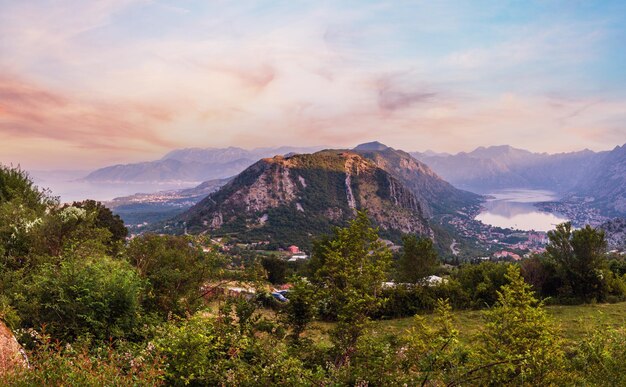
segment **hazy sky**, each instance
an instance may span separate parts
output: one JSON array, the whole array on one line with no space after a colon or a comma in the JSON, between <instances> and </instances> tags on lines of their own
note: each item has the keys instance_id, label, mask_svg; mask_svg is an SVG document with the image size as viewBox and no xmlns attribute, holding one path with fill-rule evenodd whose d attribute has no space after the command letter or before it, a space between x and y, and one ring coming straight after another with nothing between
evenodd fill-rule
<instances>
[{"instance_id":1,"label":"hazy sky","mask_svg":"<svg viewBox=\"0 0 626 387\"><path fill-rule=\"evenodd\" d=\"M462 151L482 145L507 144L536 151L557 152L584 149L605 150L626 142L626 1L431 1L240 1L84 0L60 1L0 0L0 162L20 163L27 168L89 168L114 163L155 159L174 147L309 145L349 146L375 139L404 150Z\"/></svg>"}]
</instances>

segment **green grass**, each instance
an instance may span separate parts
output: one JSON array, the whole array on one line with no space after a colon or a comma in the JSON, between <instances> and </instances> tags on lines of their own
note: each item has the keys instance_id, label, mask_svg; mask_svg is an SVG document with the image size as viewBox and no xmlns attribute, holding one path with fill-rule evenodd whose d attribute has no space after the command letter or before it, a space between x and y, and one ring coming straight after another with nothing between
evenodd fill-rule
<instances>
[{"instance_id":1,"label":"green grass","mask_svg":"<svg viewBox=\"0 0 626 387\"><path fill-rule=\"evenodd\" d=\"M599 304L568 306L547 306L546 309L560 329L560 333L566 342L573 342L591 331L613 328L625 330L626 324L626 302L611 304ZM479 333L484 322L483 311L454 311L454 325L459 331L459 338L461 342L470 343L475 335ZM373 321L372 328L374 335L402 334L413 325L413 317L396 319ZM329 340L325 332L332 328L332 323L316 322L307 334L312 339L325 341ZM433 321L434 315L428 314L423 316L428 323Z\"/></svg>"}]
</instances>

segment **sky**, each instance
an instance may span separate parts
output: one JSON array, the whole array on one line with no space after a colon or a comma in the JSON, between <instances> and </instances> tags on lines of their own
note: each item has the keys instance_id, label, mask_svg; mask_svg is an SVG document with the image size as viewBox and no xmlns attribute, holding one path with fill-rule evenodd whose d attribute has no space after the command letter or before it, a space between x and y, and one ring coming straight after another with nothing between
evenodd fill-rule
<instances>
[{"instance_id":1,"label":"sky","mask_svg":"<svg viewBox=\"0 0 626 387\"><path fill-rule=\"evenodd\" d=\"M156 159L174 148L239 146L245 148L286 145L346 147L373 140L408 151L460 152L482 146L506 144L534 151L553 153L585 149L608 150L626 141L626 1L501 1L380 1L108 0L90 1L0 0L0 161L37 169L88 169L112 164Z\"/></svg>"}]
</instances>

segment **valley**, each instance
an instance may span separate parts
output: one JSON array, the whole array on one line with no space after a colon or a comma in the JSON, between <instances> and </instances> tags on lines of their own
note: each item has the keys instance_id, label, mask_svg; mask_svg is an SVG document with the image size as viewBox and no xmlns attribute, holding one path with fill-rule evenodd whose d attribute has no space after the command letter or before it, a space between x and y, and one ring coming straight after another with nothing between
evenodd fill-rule
<instances>
[{"instance_id":1,"label":"valley","mask_svg":"<svg viewBox=\"0 0 626 387\"><path fill-rule=\"evenodd\" d=\"M615 214L595 204L591 197L581 198L570 194L598 165L622 154L622 146L613 151L596 153L589 151L555 155L537 154L506 146L479 148L472 152L454 155L431 152L409 154L377 142L360 144L351 150L309 154L292 152L257 163L246 158L278 152L312 150L316 148L282 147L249 151L237 148L184 149L168 153L159 161L100 170L82 183L97 187L108 184L103 181L92 182L94 176L102 176L107 171L125 171L121 176L145 179L149 176L158 176L151 184L172 184L171 177L200 176L222 176L239 170L219 167L224 163L244 160L237 169L253 164L237 176L208 180L195 187L164 190L139 194L117 197L105 203L125 221L134 234L150 231L173 233L210 231L211 235L235 237L232 243L245 244L268 241L273 249L294 243L308 248L308 238L329 232L333 226L342 225L356 208L367 208L391 243L398 243L400 234L412 229L433 237L442 256L455 261L483 259L516 259L544 249L546 234L555 224L568 220L578 227L588 224L599 226ZM413 211L423 226L410 226L410 218L396 218L394 206L407 207L396 214ZM172 173L158 174L164 160L175 160L181 167ZM259 171L272 165L281 165L274 175L263 172L246 172L249 168ZM458 190L438 176L447 177L453 183L470 191ZM357 155L362 158L354 167L347 167ZM199 165L204 165L202 175L192 171ZM223 186L230 194L218 193ZM366 179L368 169L376 172ZM419 159L432 163L432 169ZM276 183L257 185L263 181ZM231 218L224 217L230 210ZM481 196L468 191L480 192Z\"/></svg>"},{"instance_id":2,"label":"valley","mask_svg":"<svg viewBox=\"0 0 626 387\"><path fill-rule=\"evenodd\" d=\"M577 228L588 224L598 226L620 214L597 204L592 192L581 190L588 196L582 197L571 194L592 172L610 160L617 183L612 183L612 195L623 196L618 169L624 146L609 152L586 151L555 155L537 154L506 146L479 148L472 152L453 155L430 152L409 154L377 142L369 142L348 150L308 154L316 148L280 147L248 151L240 148L181 149L169 153L157 161L102 169L81 180L79 173L37 174L41 185L51 182L56 189L64 177L75 196L60 195L62 200L78 200L83 196L109 199L114 191L125 194L104 202L124 220L134 234L150 231L173 233L210 231L212 235L236 237L233 241L245 244L271 240L270 248L275 248L295 243L307 248L309 237L328 233L334 225L342 225L356 208L368 208L391 243L398 243L401 233L411 229L433 236L440 252L446 259L462 261L481 258L514 259L542 250L546 240L545 233L558 223L568 220ZM226 176L229 172L238 178L236 199L229 199L232 205L246 203L245 208L233 207L234 221L224 221L224 206L212 215L189 216L203 206L216 207L221 200L218 191L236 178L230 177L208 180L200 184L174 182L173 178L209 176ZM287 168L273 176L258 177L243 170L255 164L251 157L269 155L276 152L286 152L280 162ZM392 207L407 205L424 226L414 228L408 218L397 218ZM338 161L342 153L362 157L362 167L347 167L348 161ZM162 167L174 159L179 168L163 174ZM246 184L253 184L255 179L277 183L246 188ZM222 168L222 164L236 162L239 169ZM368 168L378 172L366 179ZM470 191L459 190L447 182L446 177L455 185ZM93 177L106 175L115 182ZM140 190L147 192L130 195L126 193ZM240 178L237 171L245 171Z\"/></svg>"}]
</instances>

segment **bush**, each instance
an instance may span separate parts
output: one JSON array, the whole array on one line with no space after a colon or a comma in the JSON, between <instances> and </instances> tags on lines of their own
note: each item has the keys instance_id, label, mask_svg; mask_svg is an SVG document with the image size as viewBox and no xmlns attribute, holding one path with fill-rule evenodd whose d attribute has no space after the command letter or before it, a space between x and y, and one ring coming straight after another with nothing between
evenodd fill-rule
<instances>
[{"instance_id":1,"label":"bush","mask_svg":"<svg viewBox=\"0 0 626 387\"><path fill-rule=\"evenodd\" d=\"M483 308L486 306L494 305L498 298L498 290L504 285L508 283L506 277L507 267L511 264L488 262L483 262L479 264L466 264L459 267L458 271L452 275L453 279L459 282L460 286L467 294L470 300L470 306L473 308Z\"/></svg>"},{"instance_id":2,"label":"bush","mask_svg":"<svg viewBox=\"0 0 626 387\"><path fill-rule=\"evenodd\" d=\"M30 368L15 368L5 373L0 372L0 385L7 386L156 386L163 385L164 374L162 360L150 346L133 351L126 348L101 347L89 351L86 346L79 346L75 348L69 345L53 344L47 336L36 349L29 354Z\"/></svg>"},{"instance_id":3,"label":"bush","mask_svg":"<svg viewBox=\"0 0 626 387\"><path fill-rule=\"evenodd\" d=\"M80 336L86 335L102 340L112 338L122 338L131 336L138 324L141 313L140 305L144 284L134 269L128 263L105 256L100 256L83 261L73 257L64 258L59 265L44 264L34 277L26 293L32 302L32 309L23 313L22 318L33 327L45 326L46 331L56 338L70 341Z\"/></svg>"},{"instance_id":4,"label":"bush","mask_svg":"<svg viewBox=\"0 0 626 387\"><path fill-rule=\"evenodd\" d=\"M170 313L181 316L187 313L192 313L203 304L203 300L200 293L201 286L207 281L217 276L221 263L219 256L212 252L204 253L201 249L194 247L191 240L185 237L171 236L145 235L133 239L128 248L127 253L131 264L135 266L142 277L149 281L149 294L144 303L146 310L156 313L165 319Z\"/></svg>"},{"instance_id":5,"label":"bush","mask_svg":"<svg viewBox=\"0 0 626 387\"><path fill-rule=\"evenodd\" d=\"M221 385L227 386L310 385L317 377L313 371L305 369L299 359L289 355L285 343L271 336L248 333L229 320L209 316L205 313L199 313L186 320L169 323L161 329L155 345L167 359L166 380L169 385L190 385L194 386Z\"/></svg>"}]
</instances>

